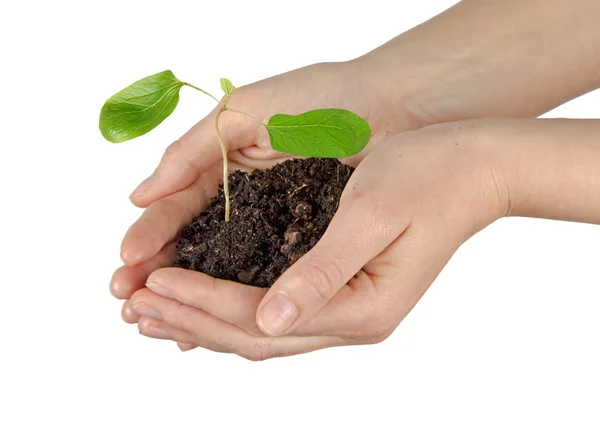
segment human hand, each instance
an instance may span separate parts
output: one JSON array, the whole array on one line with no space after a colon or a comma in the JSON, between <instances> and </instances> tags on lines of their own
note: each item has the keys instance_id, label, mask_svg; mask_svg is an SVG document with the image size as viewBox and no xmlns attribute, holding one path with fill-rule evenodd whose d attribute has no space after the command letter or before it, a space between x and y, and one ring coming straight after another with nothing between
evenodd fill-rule
<instances>
[{"instance_id":1,"label":"human hand","mask_svg":"<svg viewBox=\"0 0 600 446\"><path fill-rule=\"evenodd\" d=\"M138 321L141 334L178 341L184 349L197 345L216 351L233 352L250 359L259 359L300 353L331 346L379 342L389 336L426 290L462 242L507 211L508 197L502 175L483 140L480 121L439 125L397 135L379 147L375 147L358 166L342 196L339 208L324 236L314 248L292 265L268 291L231 282L215 279L201 273L174 268L159 268L149 274L145 288L138 289L130 299L124 318L132 323ZM147 271L162 266L157 258L157 265L148 265ZM170 255L164 252L165 265Z\"/></svg>"},{"instance_id":2,"label":"human hand","mask_svg":"<svg viewBox=\"0 0 600 446\"><path fill-rule=\"evenodd\" d=\"M176 236L181 227L204 208L215 192L221 175L221 152L214 130L214 111L168 148L155 173L133 192L131 199L134 204L147 208L141 217L128 231L122 243L121 256L126 265L116 271L111 282L111 291L117 298L128 299L136 291L143 287L148 274L157 267L170 264L172 248L165 248ZM242 109L264 121L277 112L294 114L321 107L346 107L368 120L372 129L372 137L368 147L359 155L347 160L354 164L371 149L382 144L389 134L418 127L424 124L401 105L393 104L383 98L378 89L371 85L365 67L358 62L313 65L237 89L228 103L228 107ZM266 131L255 120L233 113L224 113L220 121L221 129L229 154L230 169L244 169L267 168L289 156L271 149ZM125 301L123 311L131 322L136 320L129 308L129 303ZM410 82L404 88L408 98Z\"/></svg>"},{"instance_id":3,"label":"human hand","mask_svg":"<svg viewBox=\"0 0 600 446\"><path fill-rule=\"evenodd\" d=\"M597 2L582 0L583 7L574 9L563 3L547 8L544 2L523 3L515 0L508 5L504 1L482 5L478 2L463 2L432 20L402 35L380 48L362 57L359 63L325 64L305 68L237 90L229 105L244 109L260 117L276 112L298 113L310 108L338 106L348 108L367 118L374 130L374 137L367 151L380 146L388 134L436 123L487 116L536 116L570 99L598 87L598 78L593 56L598 41L588 37L597 31L593 18ZM142 289L150 271L169 263L169 248L163 248L181 226L203 207L210 196L214 195L219 174L215 137L206 130L211 123L205 119L168 150L155 175L155 180L141 196L139 188L131 199L136 204L148 208L140 220L130 229L123 242L121 255L127 265L116 272L111 283L111 291L119 298L127 299L135 290ZM231 152L232 168L267 168L281 155L269 150L266 134L261 134L254 123L238 116L229 115L221 123ZM531 39L531 22L525 19L514 23L515 11L520 18L536 14L540 38ZM123 309L126 320L134 322L137 318L126 301ZM506 33L506 23L511 23L511 33ZM550 47L553 55L550 61L547 56ZM560 18L561 26L556 28L556 18ZM572 51L575 45L582 51Z\"/></svg>"}]
</instances>

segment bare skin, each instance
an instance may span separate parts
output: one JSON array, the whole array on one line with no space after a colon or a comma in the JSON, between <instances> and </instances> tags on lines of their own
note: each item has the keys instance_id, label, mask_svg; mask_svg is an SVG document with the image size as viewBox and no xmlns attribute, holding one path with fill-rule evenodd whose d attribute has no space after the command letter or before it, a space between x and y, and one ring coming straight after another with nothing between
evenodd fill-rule
<instances>
[{"instance_id":1,"label":"bare skin","mask_svg":"<svg viewBox=\"0 0 600 446\"><path fill-rule=\"evenodd\" d=\"M375 149L361 162L343 194L339 209L326 233L317 246L292 266L269 291L214 279L202 274L173 268L159 268L149 275L147 287L135 292L129 303L141 317L138 322L143 334L225 352L233 352L252 360L295 354L325 347L379 342L388 337L416 303L461 244L477 232L501 217L515 215L600 223L600 210L595 199L600 193L600 180L596 174L600 166L600 153L596 143L600 137L600 121L584 121L517 119L489 119L436 125L396 135L384 145ZM296 319L281 332L268 336L256 321L256 314L278 294L282 294L297 307Z\"/></svg>"},{"instance_id":2,"label":"bare skin","mask_svg":"<svg viewBox=\"0 0 600 446\"><path fill-rule=\"evenodd\" d=\"M213 279L199 273L164 267L172 261L171 241L181 226L202 209L215 190L220 176L219 149L209 115L169 148L151 180L132 194L132 203L147 209L124 237L121 254L125 265L114 273L110 291L125 302L122 315L127 322L138 323L141 334L176 340L184 351L198 345L218 351L234 352L252 359L294 354L335 345L376 342L388 336L421 296L461 243L486 225L508 213L585 221L597 221L582 195L563 197L570 206L551 207L554 201L518 199L557 182L538 168L545 161L550 172L557 161L568 162L572 157L573 143L568 156L548 137L584 131L594 137L598 124L527 121L483 121L437 125L411 132L426 125L481 116L535 116L600 85L598 65L600 46L594 19L600 11L600 5L591 0L567 1L465 0L452 9L355 61L311 66L236 90L229 104L264 119L274 112L295 113L318 107L346 107L367 118L375 132L367 151L349 162L360 165L346 190L330 230L316 247L295 264L269 291ZM283 159L269 147L267 137L254 122L243 116L228 115L222 125L234 168L265 168ZM585 196L593 196L593 180L594 152L583 143L579 159L587 164L574 166L564 193L586 187ZM520 145L522 153L506 149L512 144ZM363 241L348 247L346 240ZM430 202L426 210L417 203ZM289 302L276 298L280 292ZM508 145L490 142L496 138Z\"/></svg>"}]
</instances>

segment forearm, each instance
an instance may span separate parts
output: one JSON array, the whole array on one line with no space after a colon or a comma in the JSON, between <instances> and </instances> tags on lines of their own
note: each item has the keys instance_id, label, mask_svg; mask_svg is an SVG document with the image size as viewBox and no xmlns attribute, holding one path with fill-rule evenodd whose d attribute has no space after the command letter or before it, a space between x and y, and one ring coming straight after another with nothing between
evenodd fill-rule
<instances>
[{"instance_id":1,"label":"forearm","mask_svg":"<svg viewBox=\"0 0 600 446\"><path fill-rule=\"evenodd\" d=\"M364 68L371 80L373 89L379 91L387 101L403 101L414 107L413 113L427 124L486 116L532 117L541 114L573 98L600 87L600 3L596 0L466 0L427 22L401 35L379 48L355 61ZM407 83L411 94L407 96Z\"/></svg>"},{"instance_id":2,"label":"forearm","mask_svg":"<svg viewBox=\"0 0 600 446\"><path fill-rule=\"evenodd\" d=\"M546 218L600 224L600 120L540 120L526 119L504 120L483 120L483 139L498 169L499 187L506 188L508 215Z\"/></svg>"}]
</instances>

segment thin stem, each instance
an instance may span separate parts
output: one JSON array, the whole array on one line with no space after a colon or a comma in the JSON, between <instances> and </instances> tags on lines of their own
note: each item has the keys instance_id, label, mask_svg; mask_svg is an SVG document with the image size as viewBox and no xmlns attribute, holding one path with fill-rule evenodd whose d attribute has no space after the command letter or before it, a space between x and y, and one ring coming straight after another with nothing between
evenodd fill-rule
<instances>
[{"instance_id":1,"label":"thin stem","mask_svg":"<svg viewBox=\"0 0 600 446\"><path fill-rule=\"evenodd\" d=\"M230 221L230 202L228 182L228 156L226 147L219 130L219 118L223 111L225 111L225 107L221 106L218 111L216 116L215 123L216 132L219 143L222 151L223 165L223 184L225 199L225 220L226 222Z\"/></svg>"},{"instance_id":2,"label":"thin stem","mask_svg":"<svg viewBox=\"0 0 600 446\"><path fill-rule=\"evenodd\" d=\"M229 111L247 116L257 121L262 125L265 125L260 119L244 111L227 107L226 106L225 111Z\"/></svg>"},{"instance_id":3,"label":"thin stem","mask_svg":"<svg viewBox=\"0 0 600 446\"><path fill-rule=\"evenodd\" d=\"M184 82L183 84L188 86L201 92L215 100L219 105L215 121L215 128L218 140L221 148L223 161L223 187L225 199L225 221L230 222L230 201L228 179L228 155L227 150L219 129L219 118L224 111L229 111L245 115L259 122L260 124L265 125L265 123L261 122L259 119L248 113L241 110L228 108L225 106L230 96L226 96L222 102L209 93L202 89L191 84Z\"/></svg>"},{"instance_id":4,"label":"thin stem","mask_svg":"<svg viewBox=\"0 0 600 446\"><path fill-rule=\"evenodd\" d=\"M186 82L183 83L183 84L188 86L201 92L210 97L218 103L220 102L219 100L212 95L206 91L200 88Z\"/></svg>"}]
</instances>

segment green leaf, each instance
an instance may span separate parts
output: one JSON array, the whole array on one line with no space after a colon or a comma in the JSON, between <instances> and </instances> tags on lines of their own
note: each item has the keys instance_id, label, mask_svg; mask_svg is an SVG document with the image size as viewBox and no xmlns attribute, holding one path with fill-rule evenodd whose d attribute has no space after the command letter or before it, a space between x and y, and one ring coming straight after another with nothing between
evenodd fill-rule
<instances>
[{"instance_id":1,"label":"green leaf","mask_svg":"<svg viewBox=\"0 0 600 446\"><path fill-rule=\"evenodd\" d=\"M225 95L230 96L235 89L234 85L232 83L229 79L225 78L221 78L220 81L221 88Z\"/></svg>"},{"instance_id":2,"label":"green leaf","mask_svg":"<svg viewBox=\"0 0 600 446\"><path fill-rule=\"evenodd\" d=\"M122 90L107 100L101 110L99 122L99 127L104 138L113 143L117 143L129 140L145 134L156 127L173 112L179 102L179 92L184 83L177 79L171 71L167 70L141 79Z\"/></svg>"},{"instance_id":3,"label":"green leaf","mask_svg":"<svg viewBox=\"0 0 600 446\"><path fill-rule=\"evenodd\" d=\"M272 116L265 126L269 134L272 148L279 151L302 156L332 158L340 158L353 155L361 151L367 144L370 138L371 130L368 123L357 115L349 111L341 109L318 109L298 115L277 114Z\"/></svg>"}]
</instances>

